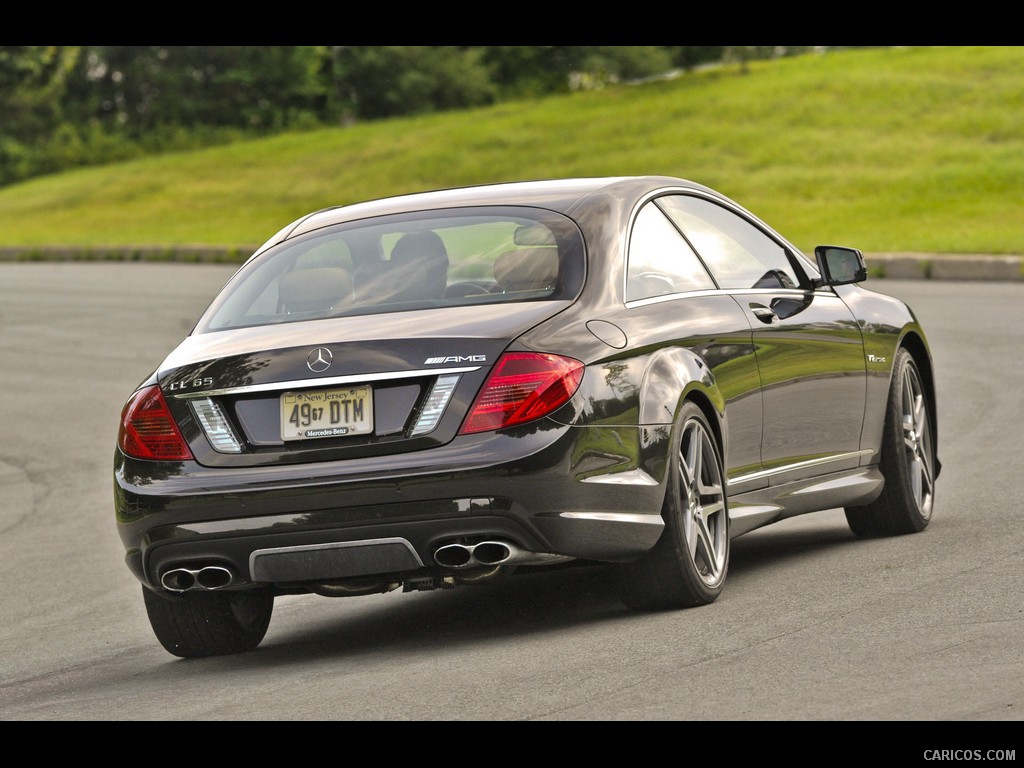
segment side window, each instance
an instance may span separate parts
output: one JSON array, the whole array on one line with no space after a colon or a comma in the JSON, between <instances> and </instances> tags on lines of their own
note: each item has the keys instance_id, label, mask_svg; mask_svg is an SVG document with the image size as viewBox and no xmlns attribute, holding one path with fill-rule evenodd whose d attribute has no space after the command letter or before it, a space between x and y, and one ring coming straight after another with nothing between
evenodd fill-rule
<instances>
[{"instance_id":1,"label":"side window","mask_svg":"<svg viewBox=\"0 0 1024 768\"><path fill-rule=\"evenodd\" d=\"M705 199L686 195L672 195L658 198L657 203L671 220L681 229L709 269L720 286L725 289L776 288L795 288L801 283L783 246L753 224L732 211Z\"/></svg>"},{"instance_id":2,"label":"side window","mask_svg":"<svg viewBox=\"0 0 1024 768\"><path fill-rule=\"evenodd\" d=\"M655 205L648 203L639 213L634 224L629 245L625 300L630 301L685 291L716 288L714 283L690 246L675 227Z\"/></svg>"}]
</instances>

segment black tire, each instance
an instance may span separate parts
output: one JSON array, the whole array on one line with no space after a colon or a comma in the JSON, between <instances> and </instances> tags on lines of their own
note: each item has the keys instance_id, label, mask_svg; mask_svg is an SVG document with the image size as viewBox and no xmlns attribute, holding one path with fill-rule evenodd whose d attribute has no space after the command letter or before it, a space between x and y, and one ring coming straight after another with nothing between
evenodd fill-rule
<instances>
[{"instance_id":1,"label":"black tire","mask_svg":"<svg viewBox=\"0 0 1024 768\"><path fill-rule=\"evenodd\" d=\"M661 610L691 607L710 603L717 599L723 588L727 574L730 550L728 512L721 452L707 419L699 407L687 400L680 409L668 463L667 491L662 513L665 520L665 528L657 544L646 554L636 561L617 566L619 595L623 603L634 610Z\"/></svg>"},{"instance_id":2,"label":"black tire","mask_svg":"<svg viewBox=\"0 0 1024 768\"><path fill-rule=\"evenodd\" d=\"M861 537L877 537L909 534L923 530L930 521L934 504L934 482L936 477L935 444L930 414L930 401L922 383L920 372L912 355L903 347L896 353L886 412L880 459L880 469L885 479L883 490L875 501L863 506L845 508L847 522L854 534Z\"/></svg>"},{"instance_id":3,"label":"black tire","mask_svg":"<svg viewBox=\"0 0 1024 768\"><path fill-rule=\"evenodd\" d=\"M163 596L143 587L145 605L152 628L161 645L171 654L184 658L194 658L241 653L255 649L264 638L269 625L273 609L273 595L265 590L248 590L217 592L192 592L181 595Z\"/></svg>"}]
</instances>

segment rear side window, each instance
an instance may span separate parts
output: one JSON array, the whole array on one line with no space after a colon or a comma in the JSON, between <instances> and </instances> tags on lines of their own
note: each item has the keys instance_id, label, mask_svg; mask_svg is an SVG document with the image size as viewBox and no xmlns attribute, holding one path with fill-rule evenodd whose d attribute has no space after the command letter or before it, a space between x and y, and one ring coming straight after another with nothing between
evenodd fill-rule
<instances>
[{"instance_id":1,"label":"rear side window","mask_svg":"<svg viewBox=\"0 0 1024 768\"><path fill-rule=\"evenodd\" d=\"M649 203L641 209L635 220L630 238L626 282L625 301L631 301L693 290L712 289L716 286L689 243L685 240L677 228L655 204Z\"/></svg>"},{"instance_id":2,"label":"rear side window","mask_svg":"<svg viewBox=\"0 0 1024 768\"><path fill-rule=\"evenodd\" d=\"M562 215L539 209L519 207L515 208L473 208L386 216L332 226L294 238L270 249L240 269L198 324L196 332L350 315L375 314L489 303L574 299L582 287L585 270L583 238L574 222Z\"/></svg>"}]
</instances>

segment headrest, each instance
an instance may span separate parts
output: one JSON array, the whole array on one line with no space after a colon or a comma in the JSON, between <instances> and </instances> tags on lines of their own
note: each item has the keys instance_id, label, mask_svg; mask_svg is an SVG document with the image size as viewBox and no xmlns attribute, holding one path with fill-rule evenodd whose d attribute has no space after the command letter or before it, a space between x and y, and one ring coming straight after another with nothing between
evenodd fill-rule
<instances>
[{"instance_id":1,"label":"headrest","mask_svg":"<svg viewBox=\"0 0 1024 768\"><path fill-rule=\"evenodd\" d=\"M557 249L541 247L521 249L501 254L495 261L493 269L495 279L502 289L508 291L531 290L543 290L553 287L557 280L559 264Z\"/></svg>"},{"instance_id":2,"label":"headrest","mask_svg":"<svg viewBox=\"0 0 1024 768\"><path fill-rule=\"evenodd\" d=\"M391 252L391 261L395 264L406 264L417 262L442 263L447 267L448 257L443 240L433 231L406 233L397 242Z\"/></svg>"},{"instance_id":3,"label":"headrest","mask_svg":"<svg viewBox=\"0 0 1024 768\"><path fill-rule=\"evenodd\" d=\"M514 230L513 237L514 244L527 246L550 245L555 245L556 243L553 233L546 226L539 224L533 224L529 225L520 225Z\"/></svg>"},{"instance_id":4,"label":"headrest","mask_svg":"<svg viewBox=\"0 0 1024 768\"><path fill-rule=\"evenodd\" d=\"M347 302L351 297L353 285L350 273L346 270L339 268L312 268L296 270L282 275L279 286L279 298L286 308L293 311L307 309L326 309Z\"/></svg>"}]
</instances>

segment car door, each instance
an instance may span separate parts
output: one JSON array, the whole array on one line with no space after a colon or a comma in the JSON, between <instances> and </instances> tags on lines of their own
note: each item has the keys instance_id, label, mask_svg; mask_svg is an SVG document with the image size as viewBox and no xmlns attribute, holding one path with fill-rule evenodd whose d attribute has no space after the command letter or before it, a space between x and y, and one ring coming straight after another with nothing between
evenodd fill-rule
<instances>
[{"instance_id":1,"label":"car door","mask_svg":"<svg viewBox=\"0 0 1024 768\"><path fill-rule=\"evenodd\" d=\"M631 232L624 296L628 311L616 320L637 348L656 351L653 355L670 354L670 350L686 348L698 357L711 373L715 388L724 402L728 418L724 420L725 470L731 485L735 478L754 475L744 490L767 486L767 480L761 471L762 405L760 382L749 319L728 295L718 290L714 280L679 230L655 203L647 203L636 214Z\"/></svg>"},{"instance_id":2,"label":"car door","mask_svg":"<svg viewBox=\"0 0 1024 768\"><path fill-rule=\"evenodd\" d=\"M772 485L854 467L859 465L866 390L866 366L861 332L849 308L830 288L813 288L799 262L782 241L743 213L712 200L693 195L675 195L659 198L659 205L687 237L723 291L728 291L750 321L761 384L763 423L760 453L762 468Z\"/></svg>"}]
</instances>

